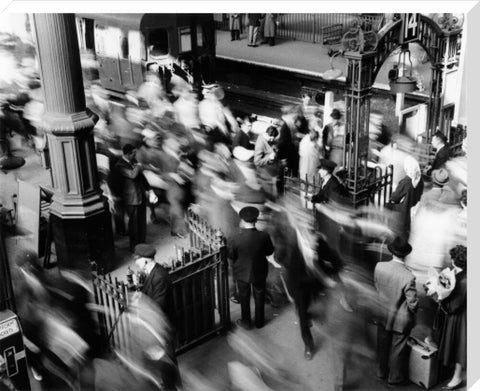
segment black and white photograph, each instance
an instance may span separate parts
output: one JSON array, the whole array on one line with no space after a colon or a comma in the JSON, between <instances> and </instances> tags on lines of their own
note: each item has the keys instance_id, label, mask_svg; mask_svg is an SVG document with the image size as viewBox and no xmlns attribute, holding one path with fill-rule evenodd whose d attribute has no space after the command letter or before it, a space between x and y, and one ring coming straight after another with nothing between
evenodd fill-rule
<instances>
[{"instance_id":1,"label":"black and white photograph","mask_svg":"<svg viewBox=\"0 0 480 391\"><path fill-rule=\"evenodd\" d=\"M29 7L15 1L0 7L0 391L225 391L468 390L478 378L474 362L467 366L467 353L475 350L470 314L477 312L471 296L467 334L467 265L475 260L467 255L467 156L474 111L467 109L467 92L475 89L467 52L477 50L471 27L480 20L469 15L476 2L433 2L428 6L415 6L416 2L357 2L300 2L301 6L271 2L167 2L112 2L40 2Z\"/></svg>"}]
</instances>

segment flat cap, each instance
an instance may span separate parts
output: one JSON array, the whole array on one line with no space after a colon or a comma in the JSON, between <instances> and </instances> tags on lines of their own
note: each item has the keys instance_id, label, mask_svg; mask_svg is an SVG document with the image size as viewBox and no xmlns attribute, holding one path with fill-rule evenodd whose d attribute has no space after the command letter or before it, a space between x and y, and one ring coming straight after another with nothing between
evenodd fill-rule
<instances>
[{"instance_id":1,"label":"flat cap","mask_svg":"<svg viewBox=\"0 0 480 391\"><path fill-rule=\"evenodd\" d=\"M153 259L156 253L156 249L153 246L143 243L136 245L134 251L135 255L136 255L140 257L149 258Z\"/></svg>"},{"instance_id":2,"label":"flat cap","mask_svg":"<svg viewBox=\"0 0 480 391\"><path fill-rule=\"evenodd\" d=\"M242 208L239 213L240 218L246 222L251 223L256 221L259 215L259 210L256 208L251 206L247 206L247 207Z\"/></svg>"},{"instance_id":3,"label":"flat cap","mask_svg":"<svg viewBox=\"0 0 480 391\"><path fill-rule=\"evenodd\" d=\"M321 158L323 159L320 159L320 163L317 168L320 169L320 168L324 168L331 172L334 170L337 165L336 163L330 160L325 159Z\"/></svg>"}]
</instances>

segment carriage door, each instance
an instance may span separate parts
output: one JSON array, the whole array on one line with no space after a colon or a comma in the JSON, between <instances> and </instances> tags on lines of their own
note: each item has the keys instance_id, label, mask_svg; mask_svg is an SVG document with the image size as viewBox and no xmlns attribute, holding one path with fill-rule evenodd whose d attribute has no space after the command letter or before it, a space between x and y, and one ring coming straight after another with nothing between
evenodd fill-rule
<instances>
[{"instance_id":1,"label":"carriage door","mask_svg":"<svg viewBox=\"0 0 480 391\"><path fill-rule=\"evenodd\" d=\"M95 36L97 60L99 64L99 75L102 86L108 89L116 91L123 92L121 68L119 63L120 41L121 34L119 28L110 27L97 22L95 25Z\"/></svg>"},{"instance_id":2,"label":"carriage door","mask_svg":"<svg viewBox=\"0 0 480 391\"><path fill-rule=\"evenodd\" d=\"M127 90L131 89L135 89L135 86L133 74L131 66L130 49L130 44L129 40L128 31L124 30L120 30L119 34L120 48L118 55L118 59L120 71L120 77L122 86Z\"/></svg>"}]
</instances>

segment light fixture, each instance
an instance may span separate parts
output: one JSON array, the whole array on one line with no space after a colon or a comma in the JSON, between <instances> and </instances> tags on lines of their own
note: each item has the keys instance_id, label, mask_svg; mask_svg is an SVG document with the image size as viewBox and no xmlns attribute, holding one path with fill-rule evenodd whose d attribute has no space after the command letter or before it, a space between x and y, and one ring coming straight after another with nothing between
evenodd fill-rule
<instances>
[{"instance_id":1,"label":"light fixture","mask_svg":"<svg viewBox=\"0 0 480 391\"><path fill-rule=\"evenodd\" d=\"M397 65L397 69L395 73L395 68L389 72L390 85L390 89L392 93L407 93L415 91L417 88L417 81L412 75L412 65L411 56L410 52L408 48L408 44L402 46L399 55ZM406 67L406 63L407 55L408 53L408 60L410 64L410 68L408 76L404 74ZM401 70L402 75L398 76L398 74Z\"/></svg>"},{"instance_id":2,"label":"light fixture","mask_svg":"<svg viewBox=\"0 0 480 391\"><path fill-rule=\"evenodd\" d=\"M330 58L330 69L325 72L321 75L324 80L333 80L337 79L342 76L343 72L339 69L335 68L333 64L333 59L337 56L341 54L342 54L342 52L337 50L337 51L330 50L328 54L329 54Z\"/></svg>"}]
</instances>

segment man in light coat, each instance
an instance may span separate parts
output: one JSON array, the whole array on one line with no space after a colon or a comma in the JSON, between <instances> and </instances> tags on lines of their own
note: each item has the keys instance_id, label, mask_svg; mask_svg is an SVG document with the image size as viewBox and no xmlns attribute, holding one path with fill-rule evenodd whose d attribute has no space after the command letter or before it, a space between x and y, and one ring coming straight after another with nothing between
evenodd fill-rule
<instances>
[{"instance_id":1,"label":"man in light coat","mask_svg":"<svg viewBox=\"0 0 480 391\"><path fill-rule=\"evenodd\" d=\"M381 379L387 379L389 387L393 387L405 383L408 377L407 371L408 353L407 341L415 320L415 314L418 308L418 301L414 274L404 265L404 259L413 249L403 237L397 237L388 247L393 256L391 261L378 263L374 272L375 287L379 295L381 317L378 325L377 344L377 354L378 362L377 377Z\"/></svg>"}]
</instances>

